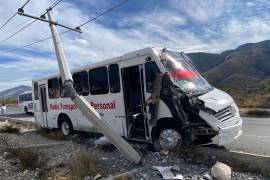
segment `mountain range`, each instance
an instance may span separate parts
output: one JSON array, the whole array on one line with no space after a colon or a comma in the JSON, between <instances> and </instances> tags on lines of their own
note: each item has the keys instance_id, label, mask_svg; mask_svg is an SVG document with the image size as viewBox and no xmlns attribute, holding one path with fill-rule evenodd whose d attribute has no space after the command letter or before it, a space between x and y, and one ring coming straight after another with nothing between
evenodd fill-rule
<instances>
[{"instance_id":1,"label":"mountain range","mask_svg":"<svg viewBox=\"0 0 270 180\"><path fill-rule=\"evenodd\" d=\"M270 40L260 42L256 43L250 43L244 44L235 49L225 51L218 54L203 52L196 52L188 54L196 65L205 78L213 85L219 88L224 89L232 89L232 90L252 87L250 88L266 87L270 89ZM21 85L16 87L9 89L0 92L0 99L16 99L18 94L27 91L32 90L30 86Z\"/></svg>"},{"instance_id":2,"label":"mountain range","mask_svg":"<svg viewBox=\"0 0 270 180\"><path fill-rule=\"evenodd\" d=\"M212 84L217 87L224 88L254 87L262 85L265 86L270 86L270 40L260 42L256 43L250 43L244 44L235 49L225 51L219 54L216 54L204 52L189 53L188 55L192 58L193 62L197 65L198 69L202 72L204 77Z\"/></svg>"},{"instance_id":3,"label":"mountain range","mask_svg":"<svg viewBox=\"0 0 270 180\"><path fill-rule=\"evenodd\" d=\"M21 85L19 86L5 90L0 92L0 99L17 99L18 94L22 93L26 91L31 91L32 87L30 86Z\"/></svg>"}]
</instances>

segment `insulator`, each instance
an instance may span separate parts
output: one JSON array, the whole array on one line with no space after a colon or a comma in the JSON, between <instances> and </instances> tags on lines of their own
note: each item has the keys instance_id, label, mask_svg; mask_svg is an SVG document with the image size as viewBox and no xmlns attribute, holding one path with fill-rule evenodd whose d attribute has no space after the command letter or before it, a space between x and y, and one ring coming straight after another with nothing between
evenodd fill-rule
<instances>
[{"instance_id":1,"label":"insulator","mask_svg":"<svg viewBox=\"0 0 270 180\"><path fill-rule=\"evenodd\" d=\"M81 31L81 28L79 27L74 28L79 31Z\"/></svg>"},{"instance_id":2,"label":"insulator","mask_svg":"<svg viewBox=\"0 0 270 180\"><path fill-rule=\"evenodd\" d=\"M46 18L45 14L44 14L40 16L40 18L45 19L46 19Z\"/></svg>"},{"instance_id":3,"label":"insulator","mask_svg":"<svg viewBox=\"0 0 270 180\"><path fill-rule=\"evenodd\" d=\"M23 13L24 13L24 12L23 8L19 8L18 11L18 12Z\"/></svg>"}]
</instances>

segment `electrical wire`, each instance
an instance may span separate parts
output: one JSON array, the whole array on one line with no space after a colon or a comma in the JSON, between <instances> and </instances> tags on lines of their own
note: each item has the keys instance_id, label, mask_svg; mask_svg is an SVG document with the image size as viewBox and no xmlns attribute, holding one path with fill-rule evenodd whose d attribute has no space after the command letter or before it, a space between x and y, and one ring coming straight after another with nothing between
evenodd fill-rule
<instances>
[{"instance_id":1,"label":"electrical wire","mask_svg":"<svg viewBox=\"0 0 270 180\"><path fill-rule=\"evenodd\" d=\"M91 19L90 19L87 21L83 23L76 27L79 28L86 25L87 24L91 22L108 13L121 6L130 0L126 0L124 1L123 1L115 6L114 6L111 8L105 11ZM52 36L49 36L43 39L41 39L37 41L35 41L31 43L18 47L4 51L3 52L2 54L5 54L13 51L22 49L33 45L36 44L43 42L52 38ZM62 35L66 33L71 31L72 30L68 30L64 31L58 34L61 35ZM63 1L61 0L59 0L57 1L52 5L52 6L56 4L56 6L59 2L58 1Z\"/></svg>"},{"instance_id":2,"label":"electrical wire","mask_svg":"<svg viewBox=\"0 0 270 180\"><path fill-rule=\"evenodd\" d=\"M38 20L34 20L32 21L26 25L21 28L17 31L11 35L0 41L0 45L1 44L14 36L25 29L31 25Z\"/></svg>"},{"instance_id":3,"label":"electrical wire","mask_svg":"<svg viewBox=\"0 0 270 180\"><path fill-rule=\"evenodd\" d=\"M1 44L5 42L16 35L17 34L24 30L25 29L30 26L38 20L34 20L30 22L24 26L14 33L0 41L0 45ZM62 0L57 0L52 4L51 8L53 8L59 4ZM29 3L30 0L28 0L22 7L22 8L25 7L26 4ZM44 14L45 14L48 12L46 11Z\"/></svg>"},{"instance_id":4,"label":"electrical wire","mask_svg":"<svg viewBox=\"0 0 270 180\"><path fill-rule=\"evenodd\" d=\"M53 5L51 7L52 9L59 4L62 0L58 0L57 2L56 0L54 4L53 2Z\"/></svg>"},{"instance_id":5,"label":"electrical wire","mask_svg":"<svg viewBox=\"0 0 270 180\"><path fill-rule=\"evenodd\" d=\"M28 0L25 2L26 3L22 5L24 6L21 6L21 10L22 9L31 1L29 0Z\"/></svg>"},{"instance_id":6,"label":"electrical wire","mask_svg":"<svg viewBox=\"0 0 270 180\"><path fill-rule=\"evenodd\" d=\"M121 6L129 1L130 0L127 0L123 1L115 6L105 11L97 16L93 18L78 26L79 27L81 27L93 21L106 14Z\"/></svg>"},{"instance_id":7,"label":"electrical wire","mask_svg":"<svg viewBox=\"0 0 270 180\"><path fill-rule=\"evenodd\" d=\"M28 22L32 21L28 19L28 20L25 21L21 23L14 26L13 26L2 33L0 34L0 38L1 37L6 34L13 30L17 29L19 27L27 23Z\"/></svg>"},{"instance_id":8,"label":"electrical wire","mask_svg":"<svg viewBox=\"0 0 270 180\"><path fill-rule=\"evenodd\" d=\"M8 24L17 14L17 12L15 12L8 20L4 22L2 26L1 25L0 30ZM24 8L30 1L31 0L27 0L21 7L22 8Z\"/></svg>"},{"instance_id":9,"label":"electrical wire","mask_svg":"<svg viewBox=\"0 0 270 180\"><path fill-rule=\"evenodd\" d=\"M17 12L15 13L0 27L0 30L10 22L17 14Z\"/></svg>"}]
</instances>

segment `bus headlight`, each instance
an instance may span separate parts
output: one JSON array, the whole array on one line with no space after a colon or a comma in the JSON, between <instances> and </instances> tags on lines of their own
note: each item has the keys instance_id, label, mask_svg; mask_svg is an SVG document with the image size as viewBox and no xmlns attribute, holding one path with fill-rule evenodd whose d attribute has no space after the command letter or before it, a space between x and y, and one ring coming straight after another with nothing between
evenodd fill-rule
<instances>
[{"instance_id":1,"label":"bus headlight","mask_svg":"<svg viewBox=\"0 0 270 180\"><path fill-rule=\"evenodd\" d=\"M234 102L231 106L231 112L234 117L236 115L238 111L238 108L236 104Z\"/></svg>"}]
</instances>

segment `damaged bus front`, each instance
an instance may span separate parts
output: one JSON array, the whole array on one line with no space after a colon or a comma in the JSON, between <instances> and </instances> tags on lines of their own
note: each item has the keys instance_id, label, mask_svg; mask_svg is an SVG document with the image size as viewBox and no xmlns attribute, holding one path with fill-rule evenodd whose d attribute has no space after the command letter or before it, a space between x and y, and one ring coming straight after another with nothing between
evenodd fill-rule
<instances>
[{"instance_id":1,"label":"damaged bus front","mask_svg":"<svg viewBox=\"0 0 270 180\"><path fill-rule=\"evenodd\" d=\"M161 73L160 77L157 76L152 99L158 94L158 98L165 103L168 108L169 109L174 122L164 121L163 126L172 128L163 128L159 130L152 129L159 134L153 142L156 149L161 148L169 148L174 146L179 143L179 139L203 142L210 141L213 137L218 136L219 144L221 146L238 138L242 133L242 120L240 117L238 108L231 96L224 92L213 87L204 79L188 56L179 52L164 49L158 52L160 68L163 73ZM156 109L157 103L150 103L151 120L155 123L154 113L158 113ZM181 127L179 130L176 126Z\"/></svg>"}]
</instances>

